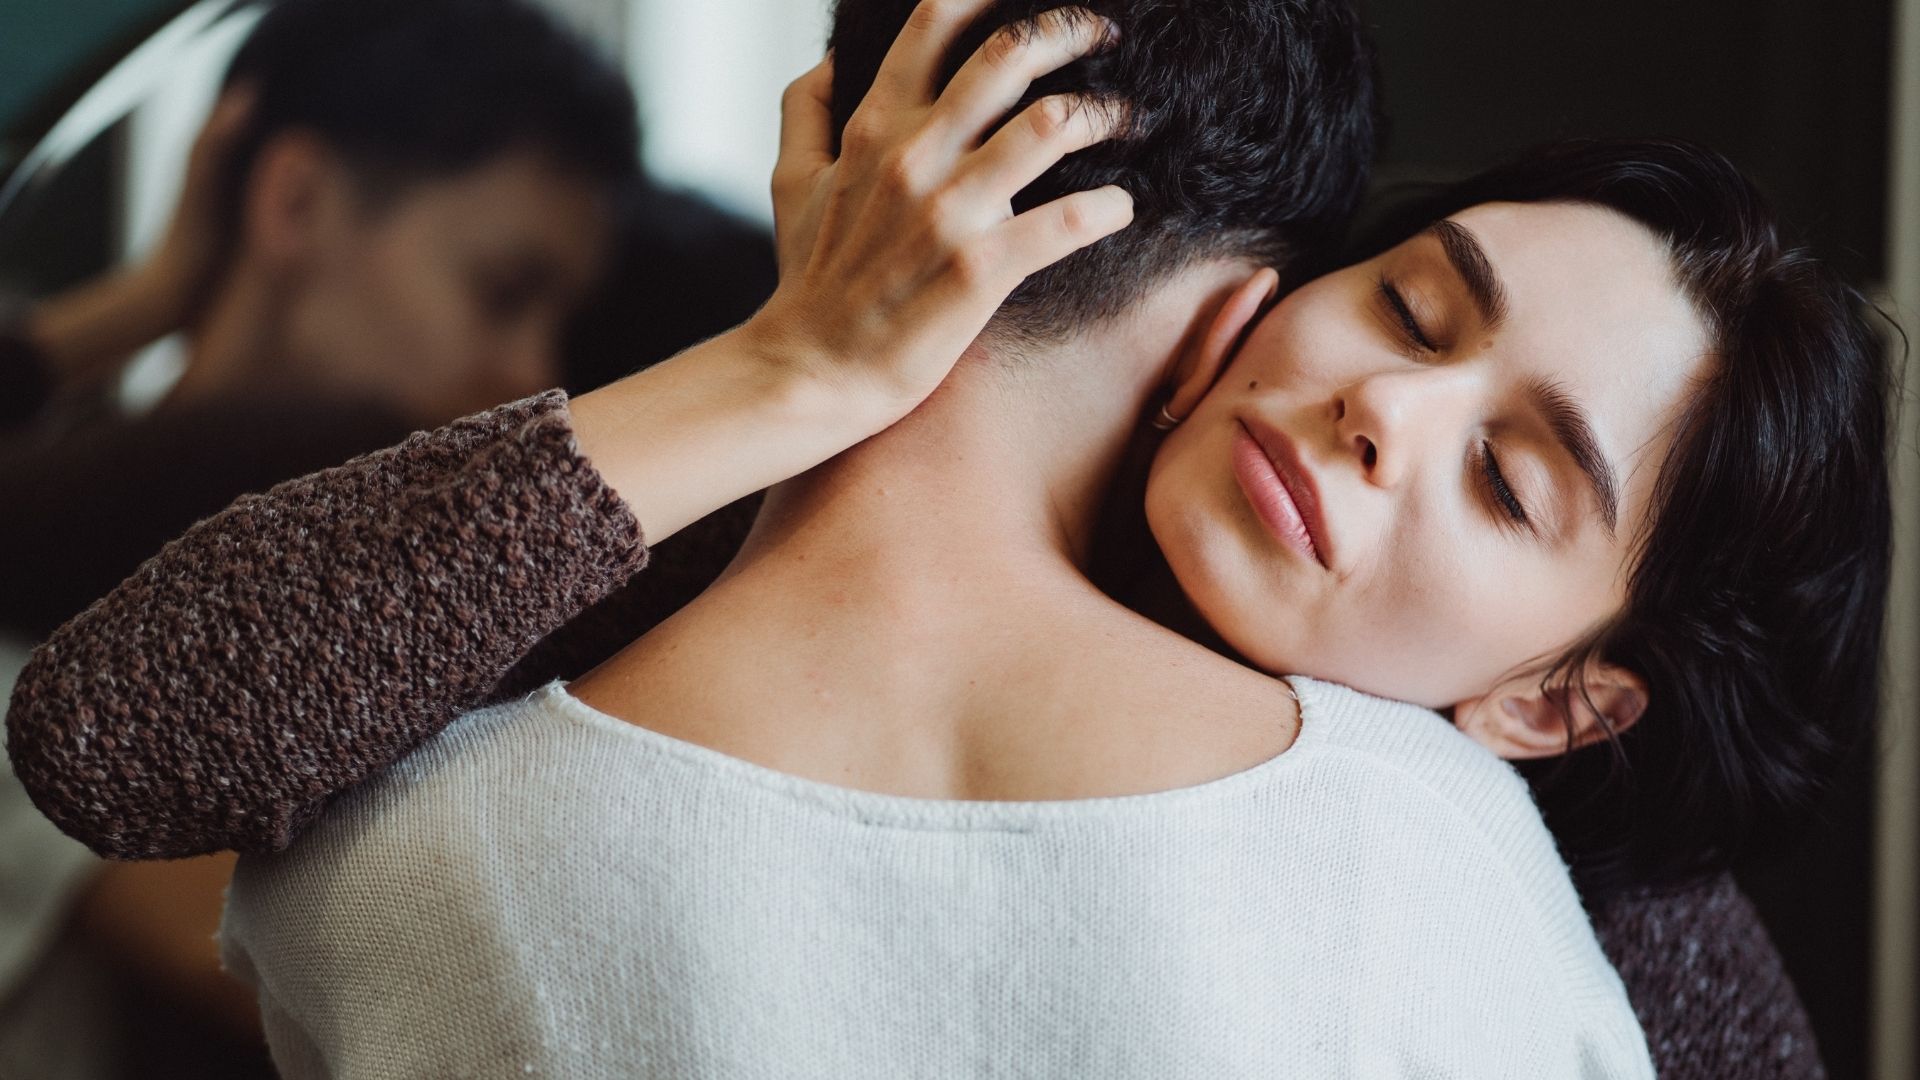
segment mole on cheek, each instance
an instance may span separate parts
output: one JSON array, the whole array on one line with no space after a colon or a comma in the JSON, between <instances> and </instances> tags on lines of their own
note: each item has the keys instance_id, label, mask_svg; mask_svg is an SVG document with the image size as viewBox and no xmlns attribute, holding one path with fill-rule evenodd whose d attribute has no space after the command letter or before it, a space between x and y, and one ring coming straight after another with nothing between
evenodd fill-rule
<instances>
[{"instance_id":1,"label":"mole on cheek","mask_svg":"<svg viewBox=\"0 0 1920 1080\"><path fill-rule=\"evenodd\" d=\"M1250 381L1248 388L1250 391L1256 389L1258 385L1257 380L1253 381Z\"/></svg>"}]
</instances>

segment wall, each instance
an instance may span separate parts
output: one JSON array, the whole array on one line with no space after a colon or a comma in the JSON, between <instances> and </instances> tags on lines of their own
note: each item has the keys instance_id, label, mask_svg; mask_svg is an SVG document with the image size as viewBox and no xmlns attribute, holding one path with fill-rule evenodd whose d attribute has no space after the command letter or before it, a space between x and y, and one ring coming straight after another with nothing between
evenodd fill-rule
<instances>
[{"instance_id":1,"label":"wall","mask_svg":"<svg viewBox=\"0 0 1920 1080\"><path fill-rule=\"evenodd\" d=\"M772 219L768 180L777 155L780 95L787 83L817 63L823 53L828 22L826 0L632 0L627 54L643 114L646 165L668 182L699 188L729 208L764 222Z\"/></svg>"},{"instance_id":2,"label":"wall","mask_svg":"<svg viewBox=\"0 0 1920 1080\"><path fill-rule=\"evenodd\" d=\"M1920 920L1920 871L1916 871L1916 852L1920 852L1920 672L1920 408L1916 408L1915 392L1920 390L1920 354L1905 355L1899 430L1902 436L1896 461L1896 562L1888 641L1888 693L1876 845L1873 1062L1875 1080L1902 1080L1920 1075L1920 1053L1915 1033L1920 1024L1920 995L1915 994L1920 947L1916 945L1916 920ZM1888 292L1892 308L1910 336L1920 343L1920 0L1900 0L1893 48L1895 79L1890 137ZM1903 350L1895 339L1896 360Z\"/></svg>"},{"instance_id":3,"label":"wall","mask_svg":"<svg viewBox=\"0 0 1920 1080\"><path fill-rule=\"evenodd\" d=\"M182 6L179 0L6 0L4 16L0 16L0 105L0 130L8 129L45 94L69 83L100 49L167 11Z\"/></svg>"}]
</instances>

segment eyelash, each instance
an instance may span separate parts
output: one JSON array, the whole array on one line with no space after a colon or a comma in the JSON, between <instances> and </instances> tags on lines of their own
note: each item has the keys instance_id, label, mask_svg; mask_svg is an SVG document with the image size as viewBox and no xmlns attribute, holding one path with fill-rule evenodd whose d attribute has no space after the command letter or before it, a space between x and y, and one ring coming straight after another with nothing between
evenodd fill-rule
<instances>
[{"instance_id":1,"label":"eyelash","mask_svg":"<svg viewBox=\"0 0 1920 1080\"><path fill-rule=\"evenodd\" d=\"M1383 274L1377 281L1378 292L1388 309L1398 321L1403 334L1408 343L1426 352L1436 352L1436 347L1423 331L1398 287Z\"/></svg>"},{"instance_id":2,"label":"eyelash","mask_svg":"<svg viewBox=\"0 0 1920 1080\"><path fill-rule=\"evenodd\" d=\"M1514 524L1531 527L1525 509L1506 480L1489 441L1481 440L1478 457L1484 484L1491 499ZM1438 351L1423 331L1398 287L1382 273L1377 282L1377 290L1389 311L1398 321L1408 344L1427 352Z\"/></svg>"},{"instance_id":3,"label":"eyelash","mask_svg":"<svg viewBox=\"0 0 1920 1080\"><path fill-rule=\"evenodd\" d=\"M1482 439L1479 453L1481 469L1487 489L1493 499L1514 523L1525 526L1530 524L1524 508L1504 477L1489 441Z\"/></svg>"}]
</instances>

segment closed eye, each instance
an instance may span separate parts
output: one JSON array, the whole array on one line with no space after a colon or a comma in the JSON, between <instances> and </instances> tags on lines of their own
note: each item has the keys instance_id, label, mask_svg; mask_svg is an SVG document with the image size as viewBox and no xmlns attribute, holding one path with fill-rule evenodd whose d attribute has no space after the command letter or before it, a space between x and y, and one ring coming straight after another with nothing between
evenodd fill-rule
<instances>
[{"instance_id":1,"label":"closed eye","mask_svg":"<svg viewBox=\"0 0 1920 1080\"><path fill-rule=\"evenodd\" d=\"M1392 315L1397 319L1408 342L1427 352L1437 351L1435 346L1422 329L1398 287L1383 274L1377 281L1378 293Z\"/></svg>"},{"instance_id":2,"label":"closed eye","mask_svg":"<svg viewBox=\"0 0 1920 1080\"><path fill-rule=\"evenodd\" d=\"M1479 455L1484 484L1493 500L1514 523L1530 527L1530 522L1525 510L1505 478L1489 441L1482 439Z\"/></svg>"}]
</instances>

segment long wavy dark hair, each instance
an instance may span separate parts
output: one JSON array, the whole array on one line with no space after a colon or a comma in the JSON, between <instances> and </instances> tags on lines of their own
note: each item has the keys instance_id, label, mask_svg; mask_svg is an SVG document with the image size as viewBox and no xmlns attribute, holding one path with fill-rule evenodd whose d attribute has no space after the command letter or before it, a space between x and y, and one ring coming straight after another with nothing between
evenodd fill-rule
<instances>
[{"instance_id":1,"label":"long wavy dark hair","mask_svg":"<svg viewBox=\"0 0 1920 1080\"><path fill-rule=\"evenodd\" d=\"M1649 228L1667 244L1676 281L1706 320L1715 360L1711 375L1685 410L1659 478L1649 523L1636 542L1627 603L1617 617L1542 670L1543 687L1569 701L1573 677L1593 658L1624 666L1648 682L1649 706L1637 724L1600 745L1522 767L1589 901L1624 886L1674 883L1726 866L1760 839L1800 825L1874 727L1890 556L1891 513L1888 468L1890 377L1886 346L1865 299L1807 251L1790 244L1760 191L1719 153L1677 141L1606 140L1555 144L1406 203L1385 217L1363 247L1381 251L1451 213L1486 202L1580 202L1612 209Z\"/></svg>"}]
</instances>

